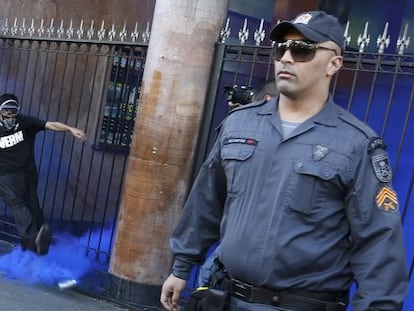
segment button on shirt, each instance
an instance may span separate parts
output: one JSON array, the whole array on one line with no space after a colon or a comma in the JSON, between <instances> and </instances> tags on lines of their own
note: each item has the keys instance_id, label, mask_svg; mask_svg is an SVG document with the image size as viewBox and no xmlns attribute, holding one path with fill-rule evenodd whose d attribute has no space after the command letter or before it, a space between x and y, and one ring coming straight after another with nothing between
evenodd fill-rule
<instances>
[{"instance_id":1,"label":"button on shirt","mask_svg":"<svg viewBox=\"0 0 414 311\"><path fill-rule=\"evenodd\" d=\"M316 115L299 126L284 139L281 121L277 111L277 98L271 101L252 104L231 112L222 124L217 140L201 169L190 193L181 218L172 235L171 244L174 255L173 274L186 280L193 264L201 263L211 243L221 240L221 260L231 276L256 286L282 290L290 288L321 291L347 290L355 278L359 286L354 303L354 311L366 310L371 305L380 306L389 311L403 300L407 286L406 263L400 217L398 212L389 213L377 208L375 198L379 190L385 186L376 176L367 149L371 138L377 136L374 131L329 99L323 109Z\"/></svg>"}]
</instances>

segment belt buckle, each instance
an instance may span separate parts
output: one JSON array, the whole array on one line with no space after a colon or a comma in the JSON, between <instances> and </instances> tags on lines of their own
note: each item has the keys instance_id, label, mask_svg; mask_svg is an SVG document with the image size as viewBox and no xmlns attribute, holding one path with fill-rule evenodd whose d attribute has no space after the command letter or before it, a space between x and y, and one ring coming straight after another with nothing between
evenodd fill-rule
<instances>
[{"instance_id":1,"label":"belt buckle","mask_svg":"<svg viewBox=\"0 0 414 311\"><path fill-rule=\"evenodd\" d=\"M249 301L249 300L251 296L251 289L254 287L251 285L232 278L232 294L242 299L242 300Z\"/></svg>"}]
</instances>

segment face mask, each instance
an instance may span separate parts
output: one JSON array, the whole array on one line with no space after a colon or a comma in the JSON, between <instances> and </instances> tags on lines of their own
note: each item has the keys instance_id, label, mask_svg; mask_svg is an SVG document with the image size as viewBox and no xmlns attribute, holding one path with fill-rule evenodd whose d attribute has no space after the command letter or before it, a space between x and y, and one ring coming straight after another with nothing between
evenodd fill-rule
<instances>
[{"instance_id":1,"label":"face mask","mask_svg":"<svg viewBox=\"0 0 414 311\"><path fill-rule=\"evenodd\" d=\"M5 118L0 115L0 122L1 126L5 128L6 130L10 130L16 127L17 123L17 122L16 118Z\"/></svg>"}]
</instances>

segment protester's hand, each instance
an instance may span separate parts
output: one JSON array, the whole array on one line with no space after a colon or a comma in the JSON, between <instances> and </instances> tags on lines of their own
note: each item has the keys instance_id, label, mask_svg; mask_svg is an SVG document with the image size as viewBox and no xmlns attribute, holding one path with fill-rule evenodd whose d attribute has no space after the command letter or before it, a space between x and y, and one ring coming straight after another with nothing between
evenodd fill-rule
<instances>
[{"instance_id":1,"label":"protester's hand","mask_svg":"<svg viewBox=\"0 0 414 311\"><path fill-rule=\"evenodd\" d=\"M187 282L184 280L177 277L172 274L171 273L165 281L162 287L160 301L166 310L171 311L180 311L179 304L180 296L182 291L185 287Z\"/></svg>"},{"instance_id":2,"label":"protester's hand","mask_svg":"<svg viewBox=\"0 0 414 311\"><path fill-rule=\"evenodd\" d=\"M82 141L85 141L86 140L86 136L85 132L79 129L75 128L72 127L70 130L73 136L78 139Z\"/></svg>"}]
</instances>

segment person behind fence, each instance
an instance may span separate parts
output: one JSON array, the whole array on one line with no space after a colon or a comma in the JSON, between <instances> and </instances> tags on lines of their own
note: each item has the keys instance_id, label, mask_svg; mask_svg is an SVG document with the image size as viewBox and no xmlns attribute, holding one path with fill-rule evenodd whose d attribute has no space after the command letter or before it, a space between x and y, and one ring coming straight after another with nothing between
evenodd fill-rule
<instances>
[{"instance_id":1,"label":"person behind fence","mask_svg":"<svg viewBox=\"0 0 414 311\"><path fill-rule=\"evenodd\" d=\"M344 29L336 17L321 11L304 12L292 20L279 23L271 30L270 37L275 43L273 51L276 81L280 95L275 99L241 107L231 111L222 124L215 143L192 186L181 217L172 234L170 244L174 256L172 272L163 283L160 300L166 310L179 310L181 295L193 265L199 263L211 244L220 240L220 254L215 275L208 289L202 288L191 296L201 298L190 306L193 310L236 310L343 311L347 308L350 287L355 281L356 291L352 298L353 311L372 311L399 310L406 295L408 282L405 248L397 195L392 185L392 171L385 143L370 127L336 104L329 92L330 81L342 66L344 45Z\"/></svg>"},{"instance_id":2,"label":"person behind fence","mask_svg":"<svg viewBox=\"0 0 414 311\"><path fill-rule=\"evenodd\" d=\"M7 93L0 96L0 198L10 207L21 241L22 250L28 250L40 255L44 255L48 253L52 232L49 224L45 223L43 212L40 206L37 192L38 176L36 167L34 150L35 144L35 136L39 131L48 130L70 132L74 137L83 141L86 137L84 131L60 122L45 121L20 113L20 104L16 95Z\"/></svg>"},{"instance_id":3,"label":"person behind fence","mask_svg":"<svg viewBox=\"0 0 414 311\"><path fill-rule=\"evenodd\" d=\"M255 91L252 87L249 87L244 85L238 86L239 85L234 85L232 86L228 86L224 87L224 96L227 102L228 107L229 111L236 108L252 102Z\"/></svg>"}]
</instances>

